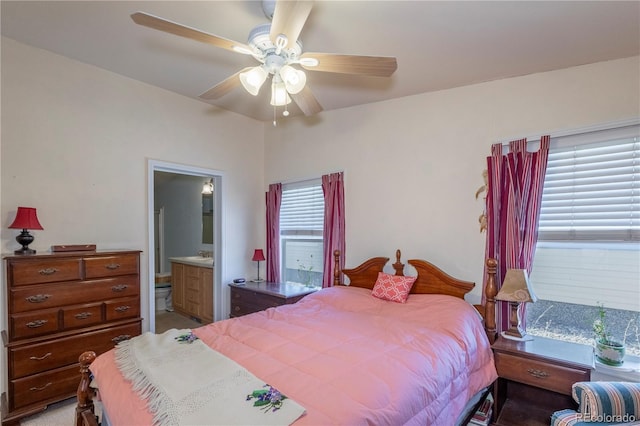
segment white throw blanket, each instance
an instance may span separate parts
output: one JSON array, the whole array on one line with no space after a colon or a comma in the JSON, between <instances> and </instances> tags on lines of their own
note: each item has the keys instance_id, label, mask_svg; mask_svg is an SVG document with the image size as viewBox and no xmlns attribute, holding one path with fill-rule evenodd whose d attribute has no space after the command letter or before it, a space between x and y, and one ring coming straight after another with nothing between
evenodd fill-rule
<instances>
[{"instance_id":1,"label":"white throw blanket","mask_svg":"<svg viewBox=\"0 0 640 426\"><path fill-rule=\"evenodd\" d=\"M175 338L189 334L190 330L171 329L162 334L146 333L117 345L115 352L116 362L125 378L132 382L134 390L144 399L148 401L148 408L154 416L154 425L289 425L305 413L304 408L291 399L284 399L280 409L273 411L254 406L254 401L246 399L254 390L265 389L265 382L260 380L234 361L213 350L199 340L181 343Z\"/></svg>"}]
</instances>

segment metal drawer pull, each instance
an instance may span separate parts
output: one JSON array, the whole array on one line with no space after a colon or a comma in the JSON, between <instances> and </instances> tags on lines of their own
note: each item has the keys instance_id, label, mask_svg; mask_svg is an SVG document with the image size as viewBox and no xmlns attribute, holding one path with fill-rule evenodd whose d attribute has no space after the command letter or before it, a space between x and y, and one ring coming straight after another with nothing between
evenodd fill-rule
<instances>
[{"instance_id":1,"label":"metal drawer pull","mask_svg":"<svg viewBox=\"0 0 640 426\"><path fill-rule=\"evenodd\" d=\"M115 310L117 312L125 312L130 309L130 306L124 305L122 306L116 307Z\"/></svg>"},{"instance_id":2,"label":"metal drawer pull","mask_svg":"<svg viewBox=\"0 0 640 426\"><path fill-rule=\"evenodd\" d=\"M236 312L241 310L242 309L238 306L235 306L234 309Z\"/></svg>"},{"instance_id":3,"label":"metal drawer pull","mask_svg":"<svg viewBox=\"0 0 640 426\"><path fill-rule=\"evenodd\" d=\"M105 265L106 268L110 270L115 270L119 268L120 268L120 264L114 263L110 264Z\"/></svg>"},{"instance_id":4,"label":"metal drawer pull","mask_svg":"<svg viewBox=\"0 0 640 426\"><path fill-rule=\"evenodd\" d=\"M52 382L49 382L43 386L39 387L32 387L28 390L33 391L41 391L52 385Z\"/></svg>"},{"instance_id":5,"label":"metal drawer pull","mask_svg":"<svg viewBox=\"0 0 640 426\"><path fill-rule=\"evenodd\" d=\"M51 275L59 271L57 270L59 269L51 268L47 268L45 269L39 270L39 274L42 275Z\"/></svg>"},{"instance_id":6,"label":"metal drawer pull","mask_svg":"<svg viewBox=\"0 0 640 426\"><path fill-rule=\"evenodd\" d=\"M76 320L77 319L86 319L92 316L92 313L90 312L82 312L75 315Z\"/></svg>"},{"instance_id":7,"label":"metal drawer pull","mask_svg":"<svg viewBox=\"0 0 640 426\"><path fill-rule=\"evenodd\" d=\"M29 328L36 328L40 327L44 325L49 321L46 320L38 320L27 323L26 326Z\"/></svg>"},{"instance_id":8,"label":"metal drawer pull","mask_svg":"<svg viewBox=\"0 0 640 426\"><path fill-rule=\"evenodd\" d=\"M47 358L53 354L50 352L49 352L44 355L40 357L32 356L31 355L30 360L38 361L43 360Z\"/></svg>"},{"instance_id":9,"label":"metal drawer pull","mask_svg":"<svg viewBox=\"0 0 640 426\"><path fill-rule=\"evenodd\" d=\"M122 341L127 340L131 338L131 335L125 334L114 337L112 340L111 338L111 340L116 343L118 343Z\"/></svg>"},{"instance_id":10,"label":"metal drawer pull","mask_svg":"<svg viewBox=\"0 0 640 426\"><path fill-rule=\"evenodd\" d=\"M120 285L112 286L111 288L113 292L121 292L127 289L129 287L126 285L122 284Z\"/></svg>"},{"instance_id":11,"label":"metal drawer pull","mask_svg":"<svg viewBox=\"0 0 640 426\"><path fill-rule=\"evenodd\" d=\"M533 369L528 369L527 372L531 375L537 378L545 378L549 376L550 375L546 372L541 370Z\"/></svg>"},{"instance_id":12,"label":"metal drawer pull","mask_svg":"<svg viewBox=\"0 0 640 426\"><path fill-rule=\"evenodd\" d=\"M33 303L41 303L49 299L49 298L53 296L49 294L39 294L35 295L29 296L25 298L28 302Z\"/></svg>"}]
</instances>

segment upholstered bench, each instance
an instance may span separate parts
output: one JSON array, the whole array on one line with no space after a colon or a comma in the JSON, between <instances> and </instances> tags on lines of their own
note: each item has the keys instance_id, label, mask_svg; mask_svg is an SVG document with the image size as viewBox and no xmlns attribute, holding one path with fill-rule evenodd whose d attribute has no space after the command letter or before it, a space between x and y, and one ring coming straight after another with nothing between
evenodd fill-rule
<instances>
[{"instance_id":1,"label":"upholstered bench","mask_svg":"<svg viewBox=\"0 0 640 426\"><path fill-rule=\"evenodd\" d=\"M577 411L567 409L555 412L551 418L551 426L590 426L613 425L640 425L640 383L624 382L579 382L572 385L572 397L579 405Z\"/></svg>"}]
</instances>

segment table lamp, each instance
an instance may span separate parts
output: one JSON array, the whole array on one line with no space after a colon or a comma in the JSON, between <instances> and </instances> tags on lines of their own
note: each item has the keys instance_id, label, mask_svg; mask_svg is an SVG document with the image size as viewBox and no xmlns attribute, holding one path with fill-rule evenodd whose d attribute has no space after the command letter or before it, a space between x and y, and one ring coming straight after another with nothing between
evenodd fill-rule
<instances>
[{"instance_id":1,"label":"table lamp","mask_svg":"<svg viewBox=\"0 0 640 426\"><path fill-rule=\"evenodd\" d=\"M262 249L255 249L252 259L252 260L257 262L257 279L252 281L255 282L262 282L265 280L260 279L259 273L259 269L260 261L264 261L266 260Z\"/></svg>"},{"instance_id":2,"label":"table lamp","mask_svg":"<svg viewBox=\"0 0 640 426\"><path fill-rule=\"evenodd\" d=\"M509 329L502 332L502 336L508 339L522 341L533 340L532 336L526 334L526 331L522 328L520 318L520 308L523 303L531 302L535 302L537 298L532 289L529 283L527 271L523 269L508 269L506 273L502 286L495 298L497 300L505 301L509 303Z\"/></svg>"},{"instance_id":3,"label":"table lamp","mask_svg":"<svg viewBox=\"0 0 640 426\"><path fill-rule=\"evenodd\" d=\"M42 230L43 228L38 220L35 208L27 207L18 207L15 219L9 227L11 229L22 229L21 233L16 238L17 242L22 245L21 249L14 251L15 254L20 255L26 255L35 254L36 250L28 248L28 245L34 241L34 237L28 232L29 229L34 230Z\"/></svg>"}]
</instances>

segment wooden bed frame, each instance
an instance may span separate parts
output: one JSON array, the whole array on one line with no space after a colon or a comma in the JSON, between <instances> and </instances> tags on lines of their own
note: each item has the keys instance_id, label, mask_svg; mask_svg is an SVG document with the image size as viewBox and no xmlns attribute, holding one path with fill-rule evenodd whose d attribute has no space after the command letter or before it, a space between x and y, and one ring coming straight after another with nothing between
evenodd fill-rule
<instances>
[{"instance_id":1,"label":"wooden bed frame","mask_svg":"<svg viewBox=\"0 0 640 426\"><path fill-rule=\"evenodd\" d=\"M408 260L409 264L417 270L417 278L410 292L416 294L444 294L464 299L465 295L475 287L475 283L457 279L449 275L434 265L424 260ZM379 274L390 259L385 257L379 257L371 258L355 268L339 270L340 252L336 250L333 255L335 263L333 285L347 285L363 288L372 289ZM77 401L75 426L99 426L94 412L94 404L95 390L90 387L90 364L96 359L96 354L92 351L88 351L81 354L79 358L80 368L80 382L77 392ZM497 292L496 281L497 260L488 258L486 262L488 276L484 296L485 301L484 305L474 305L484 320L484 328L490 343L494 343L496 337L495 296ZM395 271L395 275L404 276L404 264L400 262L401 254L400 250L396 250L396 262L392 264ZM341 281L342 273L349 278L349 283L345 284Z\"/></svg>"},{"instance_id":2,"label":"wooden bed frame","mask_svg":"<svg viewBox=\"0 0 640 426\"><path fill-rule=\"evenodd\" d=\"M444 294L464 299L465 295L475 287L475 283L456 279L429 262L422 260L408 260L409 264L417 270L417 278L410 292L414 294ZM378 273L382 271L389 259L385 257L371 258L355 268L339 270L340 253L336 250L334 254L335 267L333 285L344 285L341 280L341 274L346 275L350 281L348 285L369 289L373 289ZM486 261L488 278L484 294L485 303L474 305L484 320L484 328L490 343L494 343L497 334L496 323L495 297L497 293L496 279L497 261L491 258ZM404 276L404 264L400 262L401 252L398 248L396 252L396 262L392 265L395 271L395 275Z\"/></svg>"}]
</instances>

